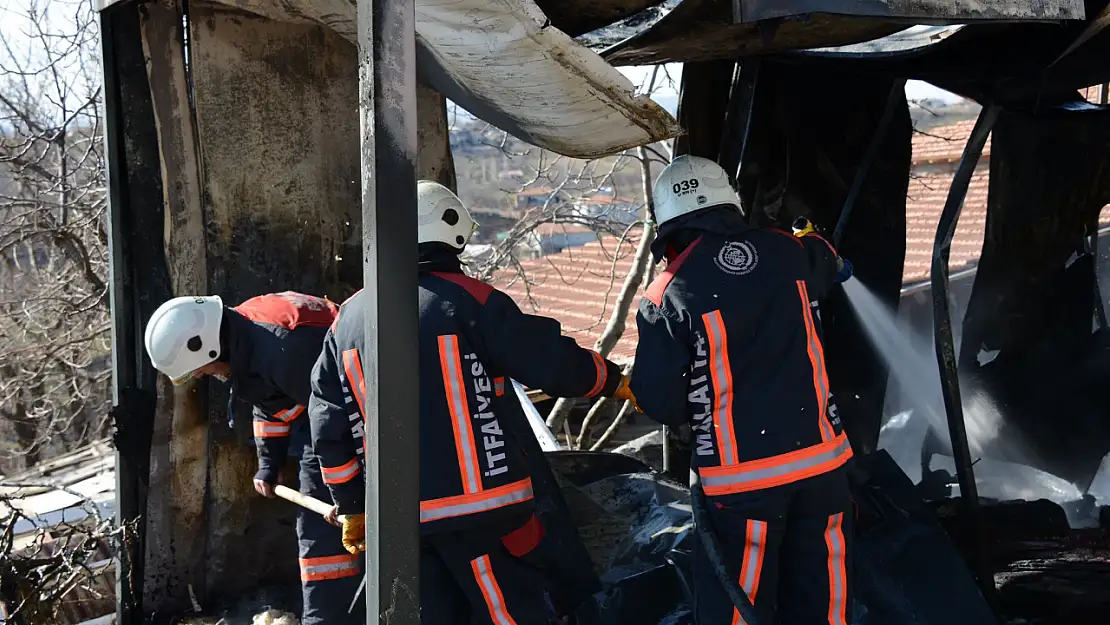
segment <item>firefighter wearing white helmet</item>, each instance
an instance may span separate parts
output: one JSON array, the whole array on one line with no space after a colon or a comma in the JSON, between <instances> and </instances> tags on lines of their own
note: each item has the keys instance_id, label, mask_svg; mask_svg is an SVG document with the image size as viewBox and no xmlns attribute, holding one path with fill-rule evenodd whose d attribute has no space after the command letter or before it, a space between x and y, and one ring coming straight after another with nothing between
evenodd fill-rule
<instances>
[{"instance_id":1,"label":"firefighter wearing white helmet","mask_svg":"<svg viewBox=\"0 0 1110 625\"><path fill-rule=\"evenodd\" d=\"M436 182L422 180L417 183L418 237L419 244L432 243L442 243L456 250L462 250L478 226L463 203L451 190Z\"/></svg>"},{"instance_id":2,"label":"firefighter wearing white helmet","mask_svg":"<svg viewBox=\"0 0 1110 625\"><path fill-rule=\"evenodd\" d=\"M716 162L700 157L685 155L678 157L661 172L653 188L656 221L661 225L681 216L701 210L722 205L730 205L739 210L740 206L739 198L731 186L726 172Z\"/></svg>"},{"instance_id":3,"label":"firefighter wearing white helmet","mask_svg":"<svg viewBox=\"0 0 1110 625\"><path fill-rule=\"evenodd\" d=\"M717 575L717 566L732 572L762 622L801 625L813 623L851 624L851 582L852 508L844 466L853 454L836 412L829 409L830 396L821 338L816 332L810 302L822 298L838 280L838 254L811 227L794 235L782 230L750 228L739 209L739 200L722 168L705 158L680 156L662 172L654 188L659 231L651 251L667 258L667 267L649 287L637 313L638 341L630 388L646 415L669 426L689 425L695 440L691 471L710 502L704 514L720 540L723 562L713 563L701 548L692 554L696 621L700 623L746 623Z\"/></svg>"},{"instance_id":4,"label":"firefighter wearing white helmet","mask_svg":"<svg viewBox=\"0 0 1110 625\"><path fill-rule=\"evenodd\" d=\"M252 423L259 465L252 481L258 494L272 498L287 457L299 458L298 486L301 493L327 501L328 493L318 461L308 450L309 426L305 413L309 401L311 369L339 309L327 299L291 292L255 296L234 307L226 307L220 297L179 297L162 304L149 321L145 337L146 348L155 367L179 384L208 374L230 384L229 421L239 399L252 406ZM363 620L347 612L361 577L360 562L346 553L339 530L318 514L300 512L296 527L303 596L302 624L307 625L359 625Z\"/></svg>"},{"instance_id":5,"label":"firefighter wearing white helmet","mask_svg":"<svg viewBox=\"0 0 1110 625\"><path fill-rule=\"evenodd\" d=\"M560 617L569 613L590 595L577 575L563 574L570 567L550 566L552 543L543 539L546 530L537 514L530 471L544 460L519 441L535 440L512 391L513 378L555 397L614 397L633 400L619 366L561 334L559 321L522 312L510 296L464 273L459 256L474 231L474 220L456 195L438 183L418 182L418 334L419 436L421 622L441 625L467 623L538 625L550 623L545 592L549 590ZM314 449L342 523L344 544L353 555L365 549L364 407L369 399L360 368L369 354L365 322L377 294L367 288L344 303L312 372L312 398L308 409ZM538 508L547 519L550 506Z\"/></svg>"}]
</instances>

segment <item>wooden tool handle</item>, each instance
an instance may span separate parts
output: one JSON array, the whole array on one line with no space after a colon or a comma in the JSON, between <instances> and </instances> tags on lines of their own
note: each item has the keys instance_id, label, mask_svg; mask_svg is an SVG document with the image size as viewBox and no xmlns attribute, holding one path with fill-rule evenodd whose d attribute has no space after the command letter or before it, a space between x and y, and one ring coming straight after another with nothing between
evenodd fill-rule
<instances>
[{"instance_id":1,"label":"wooden tool handle","mask_svg":"<svg viewBox=\"0 0 1110 625\"><path fill-rule=\"evenodd\" d=\"M333 506L320 500L304 494L282 485L275 485L275 494L279 497L322 515L327 515Z\"/></svg>"}]
</instances>

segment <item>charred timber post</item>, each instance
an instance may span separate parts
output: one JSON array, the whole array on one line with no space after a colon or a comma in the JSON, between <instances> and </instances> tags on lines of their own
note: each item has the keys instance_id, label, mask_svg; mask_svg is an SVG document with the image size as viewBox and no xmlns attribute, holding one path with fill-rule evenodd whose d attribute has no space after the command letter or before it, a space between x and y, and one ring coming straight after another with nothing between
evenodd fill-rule
<instances>
[{"instance_id":1,"label":"charred timber post","mask_svg":"<svg viewBox=\"0 0 1110 625\"><path fill-rule=\"evenodd\" d=\"M995 588L984 531L962 408L948 297L948 269L951 244L970 181L989 135L999 113L999 106L992 104L981 111L962 156L950 188L937 228L931 267L931 287L933 302L934 339L950 436L965 517L969 525L968 536L975 549L973 554L975 573L984 596L989 603L994 603Z\"/></svg>"},{"instance_id":2,"label":"charred timber post","mask_svg":"<svg viewBox=\"0 0 1110 625\"><path fill-rule=\"evenodd\" d=\"M415 34L415 0L357 0L364 263L364 287L368 293L362 360L365 381L366 455L366 624L419 625L419 526L418 349L416 173L417 152Z\"/></svg>"},{"instance_id":3,"label":"charred timber post","mask_svg":"<svg viewBox=\"0 0 1110 625\"><path fill-rule=\"evenodd\" d=\"M854 178L852 184L841 211L832 236L834 247L839 248L845 227L862 190L868 174L881 148L893 120L894 114L904 92L906 80L900 79L895 81L888 96L882 116Z\"/></svg>"}]
</instances>

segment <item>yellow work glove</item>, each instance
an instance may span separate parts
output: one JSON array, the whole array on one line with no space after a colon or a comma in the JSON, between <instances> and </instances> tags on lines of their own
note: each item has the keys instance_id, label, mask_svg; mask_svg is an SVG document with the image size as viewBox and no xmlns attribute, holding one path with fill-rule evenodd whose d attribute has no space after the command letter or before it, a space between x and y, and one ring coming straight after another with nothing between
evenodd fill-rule
<instances>
[{"instance_id":1,"label":"yellow work glove","mask_svg":"<svg viewBox=\"0 0 1110 625\"><path fill-rule=\"evenodd\" d=\"M342 544L347 551L352 554L357 554L366 550L365 537L365 514L356 514L354 515L343 515L339 517L342 530Z\"/></svg>"},{"instance_id":2,"label":"yellow work glove","mask_svg":"<svg viewBox=\"0 0 1110 625\"><path fill-rule=\"evenodd\" d=\"M613 397L619 400L631 402L637 412L643 412L638 405L637 401L629 386L630 380L628 376L622 376L621 382L615 391Z\"/></svg>"}]
</instances>

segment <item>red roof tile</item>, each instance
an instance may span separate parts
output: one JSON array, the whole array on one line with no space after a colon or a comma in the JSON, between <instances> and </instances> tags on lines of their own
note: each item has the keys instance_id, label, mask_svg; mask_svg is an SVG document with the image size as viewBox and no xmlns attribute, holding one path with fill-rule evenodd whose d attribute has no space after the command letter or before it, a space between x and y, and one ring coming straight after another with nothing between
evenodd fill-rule
<instances>
[{"instance_id":1,"label":"red roof tile","mask_svg":"<svg viewBox=\"0 0 1110 625\"><path fill-rule=\"evenodd\" d=\"M915 131L913 136L912 151L912 164L916 166L940 163L958 162L963 150L975 124L975 120L967 120L923 131ZM983 151L983 156L989 158L991 143L988 139Z\"/></svg>"}]
</instances>

